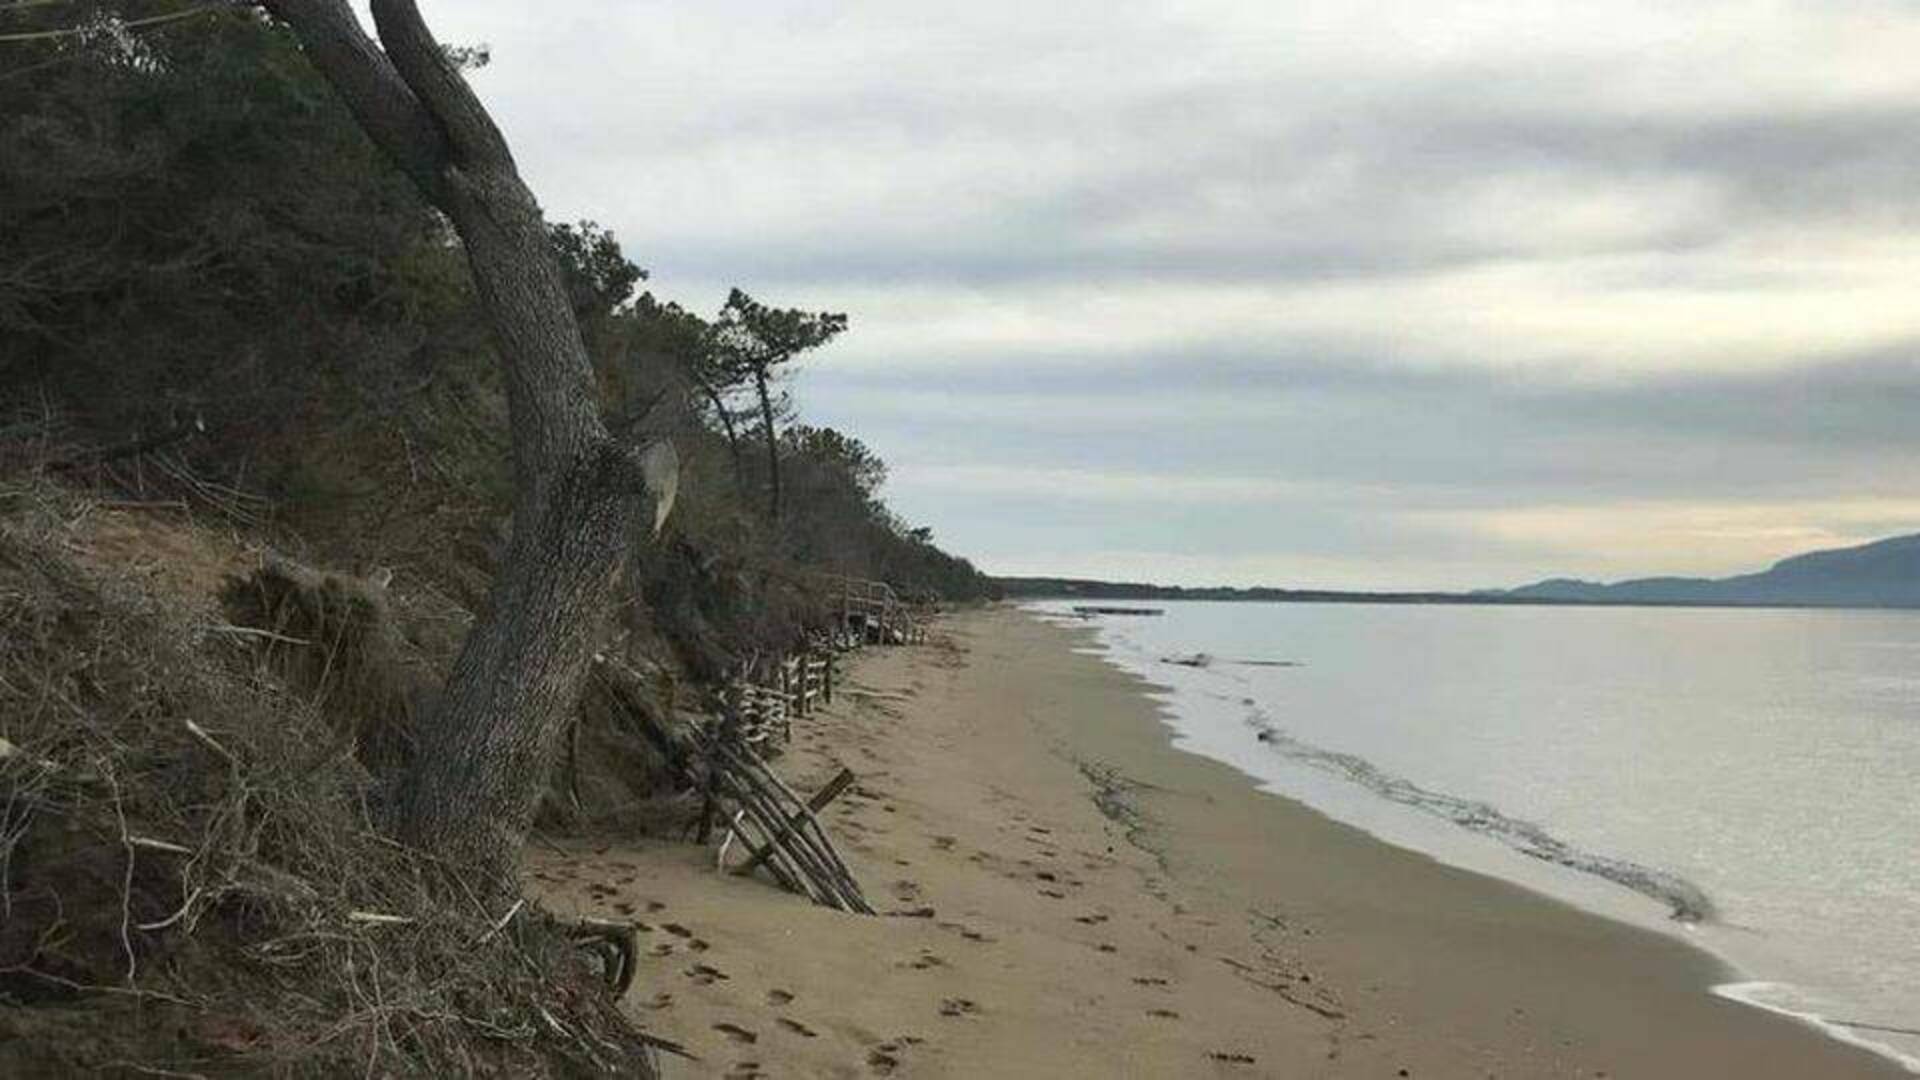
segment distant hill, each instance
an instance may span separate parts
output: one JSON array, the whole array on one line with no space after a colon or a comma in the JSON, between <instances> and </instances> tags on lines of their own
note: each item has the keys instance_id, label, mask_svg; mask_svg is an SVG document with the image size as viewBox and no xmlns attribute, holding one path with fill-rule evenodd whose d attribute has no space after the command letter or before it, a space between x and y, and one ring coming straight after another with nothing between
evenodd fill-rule
<instances>
[{"instance_id":1,"label":"distant hill","mask_svg":"<svg viewBox=\"0 0 1920 1080\"><path fill-rule=\"evenodd\" d=\"M1766 571L1725 578L1650 577L1605 584L1560 577L1508 590L1489 590L1474 595L1497 600L1575 603L1636 603L1653 604L1920 607L1920 533L1885 539L1854 547L1813 552L1782 559Z\"/></svg>"},{"instance_id":2,"label":"distant hill","mask_svg":"<svg viewBox=\"0 0 1920 1080\"><path fill-rule=\"evenodd\" d=\"M1052 577L1001 577L992 579L1006 596L1016 598L1144 599L1285 602L1472 604L1626 604L1714 606L1920 607L1920 533L1849 548L1808 553L1781 560L1767 571L1721 579L1652 577L1607 584L1559 577L1512 589L1492 589L1464 593L1430 592L1380 593L1252 587L1189 587Z\"/></svg>"},{"instance_id":3,"label":"distant hill","mask_svg":"<svg viewBox=\"0 0 1920 1080\"><path fill-rule=\"evenodd\" d=\"M1408 603L1484 603L1485 598L1463 593L1429 592L1395 592L1387 593L1327 590L1307 590L1260 587L1205 586L1191 587L1059 577L997 577L990 579L1008 598L1043 598L1209 600L1214 601Z\"/></svg>"}]
</instances>

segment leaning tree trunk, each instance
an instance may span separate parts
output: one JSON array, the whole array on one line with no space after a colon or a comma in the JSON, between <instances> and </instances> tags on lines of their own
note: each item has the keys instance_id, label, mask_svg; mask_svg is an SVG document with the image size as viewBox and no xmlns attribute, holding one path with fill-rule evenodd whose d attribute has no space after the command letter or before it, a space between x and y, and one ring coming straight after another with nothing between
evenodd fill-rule
<instances>
[{"instance_id":1,"label":"leaning tree trunk","mask_svg":"<svg viewBox=\"0 0 1920 1080\"><path fill-rule=\"evenodd\" d=\"M782 490L774 416L771 401L766 367L760 367L755 370L756 385L765 435L770 482L769 519L777 523L781 517L782 503Z\"/></svg>"},{"instance_id":2,"label":"leaning tree trunk","mask_svg":"<svg viewBox=\"0 0 1920 1080\"><path fill-rule=\"evenodd\" d=\"M380 46L369 40L345 0L269 0L269 8L292 28L312 62L340 93L365 130L450 220L464 244L479 297L491 323L505 379L514 459L513 535L482 616L455 662L441 704L420 730L413 767L401 786L396 822L399 839L432 852L463 872L475 871L487 889L511 888L513 863L534 816L559 736L575 709L591 657L593 637L610 611L616 578L645 519L649 489L659 494L651 524L657 527L670 495L676 461L669 443L641 451L612 438L595 401L591 367L539 207L520 177L502 134L423 23L413 0L371 0Z\"/></svg>"},{"instance_id":3,"label":"leaning tree trunk","mask_svg":"<svg viewBox=\"0 0 1920 1080\"><path fill-rule=\"evenodd\" d=\"M707 382L701 381L697 384L711 404L722 426L729 450L736 488L743 488L745 484L745 471L738 433L731 413L717 391Z\"/></svg>"}]
</instances>

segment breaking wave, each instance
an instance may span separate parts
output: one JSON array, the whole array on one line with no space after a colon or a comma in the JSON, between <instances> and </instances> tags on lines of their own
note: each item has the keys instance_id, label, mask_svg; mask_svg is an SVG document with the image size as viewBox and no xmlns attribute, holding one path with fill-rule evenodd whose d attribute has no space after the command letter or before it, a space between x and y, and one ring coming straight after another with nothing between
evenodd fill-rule
<instances>
[{"instance_id":1,"label":"breaking wave","mask_svg":"<svg viewBox=\"0 0 1920 1080\"><path fill-rule=\"evenodd\" d=\"M1720 984L1710 988L1715 995L1810 1024L1830 1037L1890 1059L1909 1072L1920 1076L1920 1058L1873 1039L1861 1032L1887 1032L1903 1035L1914 1034L1913 1028L1831 1019L1812 1011L1790 1007L1775 1000L1780 995L1792 996L1793 988L1781 983L1753 981Z\"/></svg>"},{"instance_id":2,"label":"breaking wave","mask_svg":"<svg viewBox=\"0 0 1920 1080\"><path fill-rule=\"evenodd\" d=\"M1251 699L1239 699L1248 712L1247 722L1262 743L1288 758L1350 781L1384 798L1446 820L1464 829L1491 837L1522 854L1608 880L1668 906L1672 919L1690 924L1713 920L1717 912L1703 889L1676 874L1624 860L1581 850L1555 837L1534 823L1506 815L1487 803L1436 792L1382 770L1364 758L1319 747L1293 737L1269 718Z\"/></svg>"}]
</instances>

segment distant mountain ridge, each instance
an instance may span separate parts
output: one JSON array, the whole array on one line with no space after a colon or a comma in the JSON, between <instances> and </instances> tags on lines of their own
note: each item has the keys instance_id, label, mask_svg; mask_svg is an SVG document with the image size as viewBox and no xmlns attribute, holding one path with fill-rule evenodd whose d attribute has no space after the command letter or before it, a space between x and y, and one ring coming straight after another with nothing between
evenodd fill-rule
<instances>
[{"instance_id":1,"label":"distant mountain ridge","mask_svg":"<svg viewBox=\"0 0 1920 1080\"><path fill-rule=\"evenodd\" d=\"M1609 584L1559 577L1516 588L1457 592L1370 592L1221 586L1188 587L1056 577L996 577L992 581L1010 598L1157 599L1270 602L1426 604L1535 604L1852 607L1920 608L1920 533L1889 538L1849 548L1818 551L1785 558L1761 572L1720 579L1669 576L1641 578Z\"/></svg>"},{"instance_id":2,"label":"distant mountain ridge","mask_svg":"<svg viewBox=\"0 0 1920 1080\"><path fill-rule=\"evenodd\" d=\"M1512 589L1486 590L1475 595L1494 599L1572 603L1634 603L1653 604L1920 607L1920 533L1893 537L1852 547L1811 552L1782 559L1765 571L1725 578L1651 577L1606 584L1567 578L1550 579Z\"/></svg>"}]
</instances>

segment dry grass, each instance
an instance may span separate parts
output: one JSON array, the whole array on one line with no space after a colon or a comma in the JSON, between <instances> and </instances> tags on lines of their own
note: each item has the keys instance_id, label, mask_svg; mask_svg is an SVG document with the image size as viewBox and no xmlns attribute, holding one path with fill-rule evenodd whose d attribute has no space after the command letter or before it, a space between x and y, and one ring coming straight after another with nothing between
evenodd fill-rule
<instances>
[{"instance_id":1,"label":"dry grass","mask_svg":"<svg viewBox=\"0 0 1920 1080\"><path fill-rule=\"evenodd\" d=\"M384 586L364 578L309 568L287 558L269 554L250 573L229 579L221 595L234 626L226 631L250 638L255 654L278 681L318 704L338 731L353 738L359 761L383 779L401 774L412 757L412 727L440 682L431 662L403 637Z\"/></svg>"},{"instance_id":2,"label":"dry grass","mask_svg":"<svg viewBox=\"0 0 1920 1080\"><path fill-rule=\"evenodd\" d=\"M210 1075L651 1075L649 1054L554 923L528 908L497 912L429 890L426 857L383 839L370 809L374 780L354 750L364 732L341 727L324 701L296 684L317 672L319 686L389 701L405 697L405 655L365 596L287 565L263 567L255 591L284 638L340 628L341 608L307 626L313 595L373 621L323 659L262 666L254 636L222 632L136 578L105 573L77 558L73 524L88 508L75 497L35 483L0 484L0 828L0 998L16 1007L0 1009L0 1075L33 1075L87 1070Z\"/></svg>"}]
</instances>

